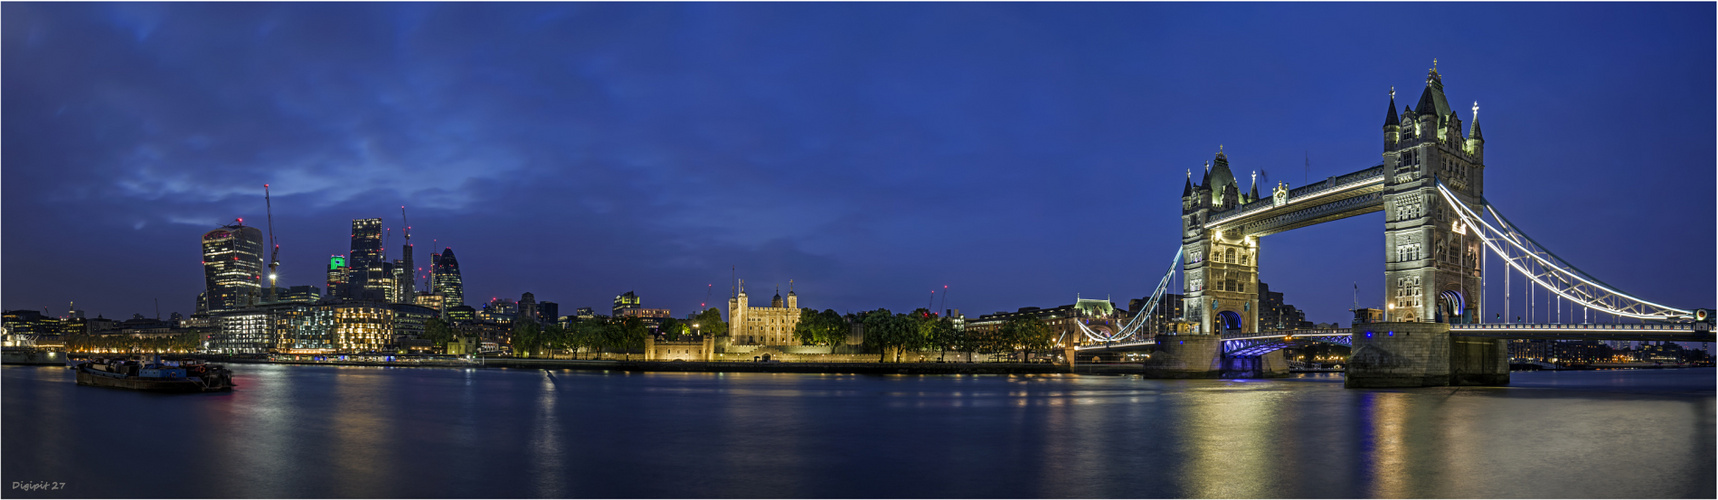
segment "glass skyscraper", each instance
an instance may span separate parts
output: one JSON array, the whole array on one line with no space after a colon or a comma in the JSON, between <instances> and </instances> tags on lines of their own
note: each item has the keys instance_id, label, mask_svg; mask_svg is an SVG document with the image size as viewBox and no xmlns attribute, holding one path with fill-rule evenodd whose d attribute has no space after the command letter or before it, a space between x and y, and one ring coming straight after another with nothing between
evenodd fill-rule
<instances>
[{"instance_id":1,"label":"glass skyscraper","mask_svg":"<svg viewBox=\"0 0 1718 500\"><path fill-rule=\"evenodd\" d=\"M205 272L207 309L212 312L253 306L260 302L263 287L265 250L262 231L256 228L243 226L241 221L207 232L202 237L203 263Z\"/></svg>"}]
</instances>

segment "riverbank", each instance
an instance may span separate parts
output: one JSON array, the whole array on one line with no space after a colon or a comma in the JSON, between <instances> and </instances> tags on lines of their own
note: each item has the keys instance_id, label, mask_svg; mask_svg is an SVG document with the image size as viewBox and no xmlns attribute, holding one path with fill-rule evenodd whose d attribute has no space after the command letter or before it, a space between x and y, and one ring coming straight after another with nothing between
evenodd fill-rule
<instances>
[{"instance_id":1,"label":"riverbank","mask_svg":"<svg viewBox=\"0 0 1718 500\"><path fill-rule=\"evenodd\" d=\"M575 370L661 372L745 372L877 374L1036 374L1069 373L1067 366L1042 363L893 363L720 362L581 360L492 357L460 361L288 361L200 355L193 357L219 363L331 366L462 368L566 369ZM1143 365L1130 363L1077 364L1075 373L1101 375L1143 373Z\"/></svg>"}]
</instances>

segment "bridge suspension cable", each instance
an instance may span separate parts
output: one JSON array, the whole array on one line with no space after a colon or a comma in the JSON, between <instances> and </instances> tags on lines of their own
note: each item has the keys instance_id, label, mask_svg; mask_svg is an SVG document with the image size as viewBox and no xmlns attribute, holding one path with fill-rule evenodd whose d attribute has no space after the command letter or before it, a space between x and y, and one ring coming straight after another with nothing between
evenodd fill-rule
<instances>
[{"instance_id":1,"label":"bridge suspension cable","mask_svg":"<svg viewBox=\"0 0 1718 500\"><path fill-rule=\"evenodd\" d=\"M1514 227L1484 197L1478 200L1486 214L1478 213L1464 204L1440 181L1437 186L1442 197L1459 216L1462 223L1473 230L1485 246L1511 268L1517 270L1538 287L1589 309L1605 312L1613 315L1648 320L1668 320L1691 316L1692 311L1654 303L1623 292L1574 267Z\"/></svg>"},{"instance_id":2,"label":"bridge suspension cable","mask_svg":"<svg viewBox=\"0 0 1718 500\"><path fill-rule=\"evenodd\" d=\"M1159 303L1165 295L1183 255L1183 249L1178 249L1167 271L1163 276L1147 302L1141 306L1143 313L1136 311L1135 315L1124 327L1113 333L1107 333L1091 329L1079 320L1075 322L1088 339L1098 342L1112 342L1130 337L1139 332L1142 327L1149 323L1148 319L1156 310Z\"/></svg>"}]
</instances>

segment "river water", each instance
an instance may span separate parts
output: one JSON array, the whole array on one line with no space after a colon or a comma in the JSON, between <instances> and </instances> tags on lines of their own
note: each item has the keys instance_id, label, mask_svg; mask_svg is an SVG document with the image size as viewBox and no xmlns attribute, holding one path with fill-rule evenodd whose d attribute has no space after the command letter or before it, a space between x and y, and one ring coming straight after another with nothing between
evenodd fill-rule
<instances>
[{"instance_id":1,"label":"river water","mask_svg":"<svg viewBox=\"0 0 1718 500\"><path fill-rule=\"evenodd\" d=\"M571 371L233 365L239 389L225 394L167 395L78 386L64 367L3 367L3 478L7 498L98 497L754 497L758 498L1307 497L1715 497L1715 377L1712 369L1515 373L1511 387L1347 390L1334 374L1270 380L1151 380L1122 376L917 376L581 372ZM59 483L64 489L44 491L12 489L25 482Z\"/></svg>"}]
</instances>

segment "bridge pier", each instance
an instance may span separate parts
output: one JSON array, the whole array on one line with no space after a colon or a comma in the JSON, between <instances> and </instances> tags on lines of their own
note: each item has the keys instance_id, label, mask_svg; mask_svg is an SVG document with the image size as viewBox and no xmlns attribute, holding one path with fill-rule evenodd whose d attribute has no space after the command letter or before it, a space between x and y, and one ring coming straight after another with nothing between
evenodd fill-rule
<instances>
[{"instance_id":1,"label":"bridge pier","mask_svg":"<svg viewBox=\"0 0 1718 500\"><path fill-rule=\"evenodd\" d=\"M1219 378L1223 370L1220 338L1216 335L1161 335L1156 337L1157 345L1144 365L1144 377L1151 378L1183 379L1188 378Z\"/></svg>"},{"instance_id":2,"label":"bridge pier","mask_svg":"<svg viewBox=\"0 0 1718 500\"><path fill-rule=\"evenodd\" d=\"M1376 323L1356 325L1353 330L1352 347L1345 376L1345 388L1392 388L1461 385L1507 385L1509 378L1506 349L1501 340L1471 338L1452 336L1448 323Z\"/></svg>"},{"instance_id":3,"label":"bridge pier","mask_svg":"<svg viewBox=\"0 0 1718 500\"><path fill-rule=\"evenodd\" d=\"M1256 356L1223 356L1223 369L1221 374L1222 378L1274 378L1287 377L1291 375L1289 371L1283 351L1279 350Z\"/></svg>"}]
</instances>

